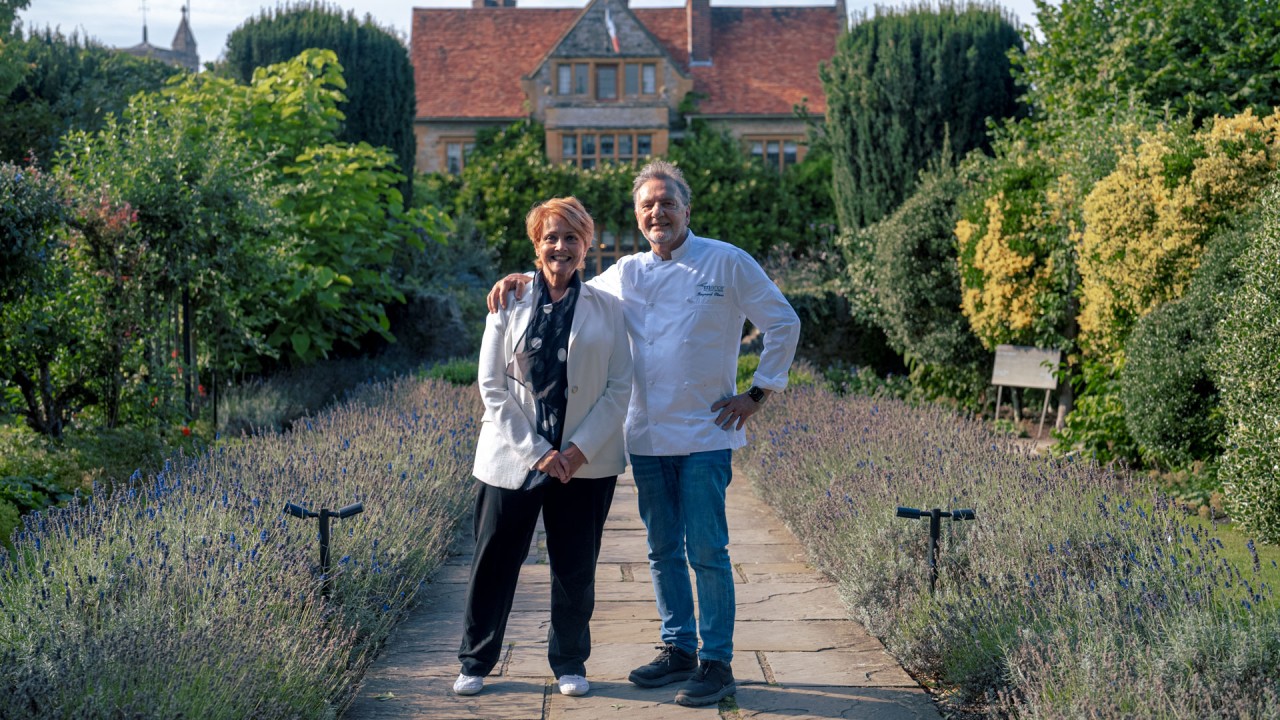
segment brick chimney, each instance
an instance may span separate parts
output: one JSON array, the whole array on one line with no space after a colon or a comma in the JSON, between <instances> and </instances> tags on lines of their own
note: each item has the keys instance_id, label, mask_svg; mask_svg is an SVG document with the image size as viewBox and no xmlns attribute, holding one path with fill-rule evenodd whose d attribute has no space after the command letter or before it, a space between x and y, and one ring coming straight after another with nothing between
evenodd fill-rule
<instances>
[{"instance_id":1,"label":"brick chimney","mask_svg":"<svg viewBox=\"0 0 1280 720\"><path fill-rule=\"evenodd\" d=\"M686 0L686 18L688 30L688 46L691 65L712 65L711 50L711 13L710 0Z\"/></svg>"}]
</instances>

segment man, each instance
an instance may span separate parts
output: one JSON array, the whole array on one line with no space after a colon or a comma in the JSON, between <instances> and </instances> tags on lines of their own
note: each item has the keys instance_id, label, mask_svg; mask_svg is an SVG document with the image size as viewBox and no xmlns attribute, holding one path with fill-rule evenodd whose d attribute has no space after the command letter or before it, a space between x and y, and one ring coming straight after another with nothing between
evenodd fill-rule
<instances>
[{"instance_id":1,"label":"man","mask_svg":"<svg viewBox=\"0 0 1280 720\"><path fill-rule=\"evenodd\" d=\"M735 614L734 578L729 556L725 496L731 477L731 451L745 444L744 424L773 392L784 390L799 336L800 320L778 289L749 254L730 244L697 236L689 230L691 192L678 167L660 159L644 166L633 182L634 210L639 228L652 250L625 257L588 284L620 297L633 350L633 389L626 422L626 440L638 492L640 514L646 526L651 572L661 624L661 652L653 661L632 671L628 679L640 687L659 687L683 681L674 699L679 705L710 705L734 693L736 685L731 668ZM744 318L764 333L764 347L751 389L736 395L736 369ZM514 275L496 285L488 299L491 309L506 301L506 290L528 278ZM688 566L696 573L699 617L696 623Z\"/></svg>"}]
</instances>

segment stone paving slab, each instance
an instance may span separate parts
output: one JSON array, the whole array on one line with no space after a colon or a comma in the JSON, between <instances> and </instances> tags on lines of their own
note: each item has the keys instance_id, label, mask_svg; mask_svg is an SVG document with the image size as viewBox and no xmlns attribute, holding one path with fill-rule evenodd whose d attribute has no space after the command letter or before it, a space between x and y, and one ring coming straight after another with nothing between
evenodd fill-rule
<instances>
[{"instance_id":1,"label":"stone paving slab","mask_svg":"<svg viewBox=\"0 0 1280 720\"><path fill-rule=\"evenodd\" d=\"M492 683L480 696L460 697L452 694L452 681L447 679L438 682L408 681L401 677L372 673L367 675L356 700L344 716L348 718L366 718L370 720L397 720L405 718L429 718L433 720L543 720L544 704L549 688L544 680L515 679Z\"/></svg>"},{"instance_id":2,"label":"stone paving slab","mask_svg":"<svg viewBox=\"0 0 1280 720\"><path fill-rule=\"evenodd\" d=\"M636 720L640 718L647 720L714 720L719 718L718 707L688 708L674 704L675 689L644 689L636 687L627 682L607 681L592 685L592 691L586 696L578 698L567 698L554 693L550 697L547 720Z\"/></svg>"},{"instance_id":3,"label":"stone paving slab","mask_svg":"<svg viewBox=\"0 0 1280 720\"><path fill-rule=\"evenodd\" d=\"M838 649L815 651L772 651L761 653L774 681L782 685L802 684L857 687L919 687L914 679L904 671L895 659L880 648L868 649Z\"/></svg>"},{"instance_id":4,"label":"stone paving slab","mask_svg":"<svg viewBox=\"0 0 1280 720\"><path fill-rule=\"evenodd\" d=\"M937 720L939 715L932 701L922 689L853 687L809 685L756 685L740 687L736 693L737 713L734 717L743 720L807 719L906 720L910 719Z\"/></svg>"},{"instance_id":5,"label":"stone paving slab","mask_svg":"<svg viewBox=\"0 0 1280 720\"><path fill-rule=\"evenodd\" d=\"M835 584L807 563L803 548L743 481L732 483L727 499L737 606L734 671L739 686L735 697L721 707L687 708L673 703L678 684L656 689L637 688L625 680L631 669L652 659L660 633L647 559L647 544L636 506L634 483L626 476L621 477L607 524L597 574L597 601L592 623L592 654L587 664L593 690L583 698L560 696L546 659L550 578L540 526L522 569L501 661L478 696L463 698L452 695L451 684L458 671L457 650L473 543L463 536L446 563L421 593L419 605L393 632L380 656L374 661L344 718L351 720L578 720L621 719L794 720L798 718L865 718L871 720L939 719L931 699L863 627L849 619Z\"/></svg>"},{"instance_id":6,"label":"stone paving slab","mask_svg":"<svg viewBox=\"0 0 1280 720\"><path fill-rule=\"evenodd\" d=\"M739 575L749 583L771 584L792 583L826 583L830 582L823 574L804 562L766 563L747 563L735 562L735 567Z\"/></svg>"},{"instance_id":7,"label":"stone paving slab","mask_svg":"<svg viewBox=\"0 0 1280 720\"><path fill-rule=\"evenodd\" d=\"M732 562L736 564L765 563L788 563L805 562L806 556L803 547L796 543L782 544L740 544L733 540L733 535L731 530L731 544L729 550Z\"/></svg>"},{"instance_id":8,"label":"stone paving slab","mask_svg":"<svg viewBox=\"0 0 1280 720\"><path fill-rule=\"evenodd\" d=\"M734 635L735 651L813 651L842 648L847 649L869 649L882 647L879 641L869 636L861 626L849 620L766 620L762 621L740 620L736 623Z\"/></svg>"},{"instance_id":9,"label":"stone paving slab","mask_svg":"<svg viewBox=\"0 0 1280 720\"><path fill-rule=\"evenodd\" d=\"M847 610L834 589L829 583L804 583L768 584L743 583L735 585L736 616L738 620L846 620L848 616Z\"/></svg>"}]
</instances>

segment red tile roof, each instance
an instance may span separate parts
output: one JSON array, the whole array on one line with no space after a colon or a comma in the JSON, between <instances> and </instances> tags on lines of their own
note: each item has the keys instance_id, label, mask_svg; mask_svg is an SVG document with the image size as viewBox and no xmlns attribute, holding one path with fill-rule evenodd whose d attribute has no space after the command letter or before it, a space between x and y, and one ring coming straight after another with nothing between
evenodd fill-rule
<instances>
[{"instance_id":1,"label":"red tile roof","mask_svg":"<svg viewBox=\"0 0 1280 720\"><path fill-rule=\"evenodd\" d=\"M631 10L664 45L673 58L694 77L696 91L704 95L698 104L698 111L705 114L790 114L794 105L807 98L810 111L821 114L826 110L825 97L818 74L818 64L833 57L839 28L834 7L720 7L712 6L712 65L688 67L688 44L685 8L637 9Z\"/></svg>"},{"instance_id":2,"label":"red tile roof","mask_svg":"<svg viewBox=\"0 0 1280 720\"><path fill-rule=\"evenodd\" d=\"M520 83L521 77L532 71L582 11L578 9L524 9L516 8L447 9L414 9L411 42L411 55L414 68L418 117L482 118L503 117L518 118L527 115L524 105L526 98Z\"/></svg>"},{"instance_id":3,"label":"red tile roof","mask_svg":"<svg viewBox=\"0 0 1280 720\"><path fill-rule=\"evenodd\" d=\"M833 56L839 27L834 6L817 7L712 7L712 65L688 67L686 8L635 8L631 11L662 44L678 66L694 78L694 90L703 94L697 108L703 114L787 114L805 97L812 112L825 112L825 98L817 72L819 63ZM581 13L582 9L513 8L414 9L411 46L415 75L418 117L449 118L521 117L527 114L521 77L530 74Z\"/></svg>"}]
</instances>

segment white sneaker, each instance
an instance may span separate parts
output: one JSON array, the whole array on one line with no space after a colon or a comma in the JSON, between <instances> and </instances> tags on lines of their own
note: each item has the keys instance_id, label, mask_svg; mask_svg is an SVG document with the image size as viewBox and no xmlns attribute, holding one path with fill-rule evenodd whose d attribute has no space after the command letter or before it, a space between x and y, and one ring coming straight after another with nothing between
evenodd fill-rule
<instances>
[{"instance_id":1,"label":"white sneaker","mask_svg":"<svg viewBox=\"0 0 1280 720\"><path fill-rule=\"evenodd\" d=\"M471 676L464 674L460 674L453 685L453 691L456 695L467 696L478 694L482 690L484 683L484 678L481 676Z\"/></svg>"},{"instance_id":2,"label":"white sneaker","mask_svg":"<svg viewBox=\"0 0 1280 720\"><path fill-rule=\"evenodd\" d=\"M566 675L558 678L559 689L562 695L573 697L583 696L589 691L590 687L588 680L584 676L578 675Z\"/></svg>"}]
</instances>

